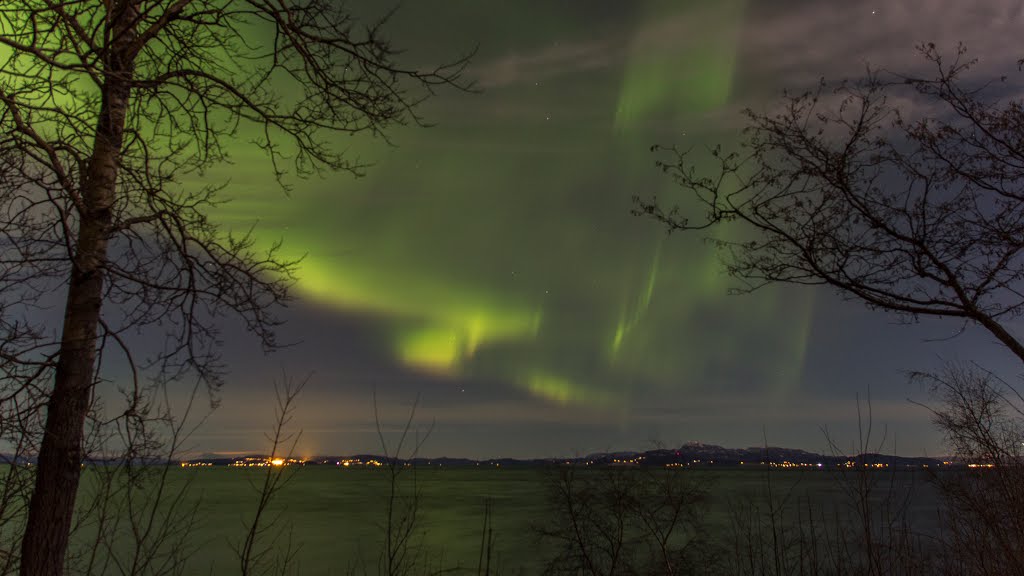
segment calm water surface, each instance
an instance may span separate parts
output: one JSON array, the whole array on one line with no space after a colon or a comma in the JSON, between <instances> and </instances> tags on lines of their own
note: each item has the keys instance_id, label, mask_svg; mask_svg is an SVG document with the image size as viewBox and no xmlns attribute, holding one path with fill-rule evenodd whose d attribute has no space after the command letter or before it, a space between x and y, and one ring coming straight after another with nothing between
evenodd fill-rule
<instances>
[{"instance_id":1,"label":"calm water surface","mask_svg":"<svg viewBox=\"0 0 1024 576\"><path fill-rule=\"evenodd\" d=\"M434 561L446 567L461 567L465 573L476 573L485 503L490 500L492 526L495 534L494 561L502 574L530 574L538 572L548 547L536 535L536 528L553 517L548 502L549 471L526 469L418 469L416 479L420 492L415 540ZM389 481L387 472L379 469L353 469L324 466L300 468L272 504L270 514L298 547L298 574L375 574L383 539ZM199 502L199 522L190 535L197 549L190 557L187 574L237 573L237 548L255 511L262 471L221 468L174 470L174 482L191 477L190 502ZM704 522L710 534L729 534L732 514L751 503L765 508L769 489L776 500L791 505L807 501L822 509L843 510L850 507L840 476L828 471L773 471L770 477L763 471L731 470L685 470L676 473L687 474L710 491ZM909 495L908 516L917 530L930 531L938 510L935 493L922 472L880 473L878 491L887 493L891 482L895 493ZM401 477L407 490L411 475Z\"/></svg>"}]
</instances>

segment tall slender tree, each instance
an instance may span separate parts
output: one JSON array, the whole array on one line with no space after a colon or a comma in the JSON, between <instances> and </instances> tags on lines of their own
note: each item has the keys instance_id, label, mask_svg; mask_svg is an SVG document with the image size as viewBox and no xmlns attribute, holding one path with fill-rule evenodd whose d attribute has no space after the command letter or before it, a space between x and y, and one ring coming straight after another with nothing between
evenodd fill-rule
<instances>
[{"instance_id":1,"label":"tall slender tree","mask_svg":"<svg viewBox=\"0 0 1024 576\"><path fill-rule=\"evenodd\" d=\"M342 3L329 0L7 0L0 4L0 278L2 286L0 359L7 403L29 394L35 401L19 404L19 417L45 416L39 447L37 472L21 548L21 575L61 575L83 459L83 431L101 368L104 345L121 349L137 379L147 366L163 381L194 374L214 388L220 383L215 318L234 311L267 349L275 347L273 307L286 299L294 265L256 247L250 235L235 236L220 230L206 215L222 187L194 185L204 170L227 159L226 145L244 135L266 154L283 187L285 176L304 176L328 169L358 173L362 167L332 146L332 135L368 132L380 136L390 125L419 120L415 107L439 86L460 86L465 59L424 70L401 66L381 27L387 19L363 26ZM166 345L151 364L136 363L124 332L142 326L167 332ZM59 329L37 323L31 310L59 288L65 296L63 323Z\"/></svg>"}]
</instances>

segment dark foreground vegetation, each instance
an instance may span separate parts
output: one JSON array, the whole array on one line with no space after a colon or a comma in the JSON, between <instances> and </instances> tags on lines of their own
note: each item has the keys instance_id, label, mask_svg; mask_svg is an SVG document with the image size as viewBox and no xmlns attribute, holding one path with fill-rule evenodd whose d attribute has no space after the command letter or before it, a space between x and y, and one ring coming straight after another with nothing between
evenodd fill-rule
<instances>
[{"instance_id":1,"label":"dark foreground vegetation","mask_svg":"<svg viewBox=\"0 0 1024 576\"><path fill-rule=\"evenodd\" d=\"M242 524L218 522L228 530L213 541L199 537L213 507L193 495L211 469L188 474L178 463L135 465L125 461L90 467L80 496L65 570L70 574L189 574L197 569L192 559L202 546L222 546L237 559L231 571L218 564L216 573L259 574L597 574L871 575L962 574L973 575L1022 574L1020 521L1024 508L1024 483L1018 466L1019 414L999 381L971 366L953 367L933 383L945 406L936 410L936 420L962 459L985 459L992 467L919 468L913 471L879 468L867 459L850 455L851 466L793 469L768 466L733 469L728 473L757 478L758 494L729 494L723 499L712 484L723 478L715 468L699 467L556 464L542 469L546 505L531 516L533 552L524 559L497 555L495 543L513 536L500 531L500 515L510 511L481 497L476 529L477 563L445 558L445 543L430 535L429 509L443 509L447 503L428 501L422 467L411 464L428 434L416 436L412 415L400 437L381 437L384 455L379 465L361 472L375 476L372 536L353 557L337 557L332 565L301 564L305 513L284 513L279 501L316 503L315 495L295 496L305 474L330 472L322 467L283 465L226 471L234 488L248 493ZM5 474L1 501L4 573L14 573L31 466L15 465ZM299 387L283 387L276 426L270 434L269 458L288 461L296 438L289 421ZM809 475L834 487L828 500L816 497L792 481L793 474ZM867 455L883 446L867 414L856 450ZM925 489L934 508L928 521L911 513ZM503 472L493 468L496 483Z\"/></svg>"}]
</instances>

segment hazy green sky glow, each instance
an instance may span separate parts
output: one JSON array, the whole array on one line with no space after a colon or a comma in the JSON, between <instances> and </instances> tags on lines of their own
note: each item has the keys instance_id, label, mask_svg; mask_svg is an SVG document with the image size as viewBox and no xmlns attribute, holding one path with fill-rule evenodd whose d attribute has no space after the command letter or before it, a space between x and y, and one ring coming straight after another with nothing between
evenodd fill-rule
<instances>
[{"instance_id":1,"label":"hazy green sky glow","mask_svg":"<svg viewBox=\"0 0 1024 576\"><path fill-rule=\"evenodd\" d=\"M351 151L376 162L364 179L335 178L302 184L288 200L268 185L238 198L220 217L235 224L258 220L257 234L265 246L283 237L287 256L304 256L297 290L302 297L340 311L357 309L375 315L393 359L410 370L469 380L479 376L517 386L543 400L560 405L589 404L627 409L638 386L684 391L707 383L709 375L785 319L793 324L754 362L769 376L760 386L781 390L798 380L810 303L787 303L774 293L742 302L726 297L727 283L712 252L688 241L670 242L658 227L630 216L630 195L671 185L653 170L648 145L665 134L680 133L729 101L744 1L713 3L647 2L623 11L641 23L635 31L602 44L584 36L551 37L516 48L526 69L496 80L486 77L488 64L500 71L503 58L484 49L477 68L485 72L482 95L446 95L427 111L438 127L398 131L395 150L357 139ZM596 62L576 68L576 58L589 55Z\"/></svg>"},{"instance_id":2,"label":"hazy green sky glow","mask_svg":"<svg viewBox=\"0 0 1024 576\"><path fill-rule=\"evenodd\" d=\"M419 391L428 414L453 430L434 452L560 454L579 448L637 447L656 430L670 441L695 439L747 445L761 442L761 424L775 425L777 442L821 449L809 439L821 424L855 418L854 395L872 385L878 413L923 423L928 417L906 416L904 378L895 368L919 369L894 342L916 343L907 332L876 333L890 319L865 320L815 290L767 289L743 298L726 295L735 282L724 275L714 250L695 235L667 236L655 223L629 215L633 193L673 198L674 185L655 168L651 144L693 146L738 140L740 107L766 102L784 87L801 88L823 74L860 73L865 61L910 63L915 40L956 38L940 26L960 4L948 4L944 19L922 17L927 11L901 5L878 13L865 3L641 0L630 2L425 0L404 5L391 32L415 61L441 61L479 43L471 72L482 94L443 93L421 110L434 127L394 130L394 147L361 136L336 143L372 166L360 180L341 174L297 183L289 198L279 192L258 152L239 144L233 165L211 172L211 178L230 177L233 202L218 210L215 218L237 229L253 225L263 247L283 239L285 256L304 257L297 286L299 322L288 330L311 345L286 355L294 371L317 370L323 383L305 417L313 452L373 449L364 427L371 389L390 401L410 400ZM236 429L245 403L226 396L221 431ZM243 365L236 379L249 383L256 371ZM720 228L717 235L741 234L739 228ZM210 445L236 445L241 441L221 438ZM914 446L932 446L920 431ZM913 354L934 359L935 347ZM554 444L547 443L552 433L566 435Z\"/></svg>"}]
</instances>

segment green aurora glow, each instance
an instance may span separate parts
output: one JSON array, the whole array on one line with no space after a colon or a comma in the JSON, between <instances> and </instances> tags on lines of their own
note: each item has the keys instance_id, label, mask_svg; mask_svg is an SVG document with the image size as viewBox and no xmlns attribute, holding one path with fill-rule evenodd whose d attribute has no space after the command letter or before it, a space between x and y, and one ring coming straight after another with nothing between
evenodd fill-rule
<instances>
[{"instance_id":1,"label":"green aurora glow","mask_svg":"<svg viewBox=\"0 0 1024 576\"><path fill-rule=\"evenodd\" d=\"M574 21L580 11L550 6L515 35L509 22L527 22L513 7L492 6L494 14L462 24L484 39L474 70L484 76L515 54L528 63L526 72L489 82L482 94L443 94L423 111L436 128L406 128L393 133L397 149L359 137L343 143L357 156L375 163L361 180L339 175L298 184L287 199L271 182L256 151L240 146L230 173L233 202L215 212L219 221L237 229L254 223L261 246L283 239L286 257L303 257L297 290L301 298L336 311L359 311L373 316L386 353L410 372L442 376L441 381L507 383L549 403L626 410L632 398L646 390L686 391L759 375L749 385L782 395L799 381L813 304L770 289L750 298L728 298L729 285L713 252L695 238L667 237L658 226L630 215L632 193L671 192L672 184L654 169L648 149L652 143L675 141L706 126L708 115L729 104L746 2L730 0L715 3L660 1L619 6L627 29L594 30ZM544 75L544 60L529 54L560 54L587 54L589 65L568 57ZM410 6L402 22L415 22L421 6Z\"/></svg>"}]
</instances>

